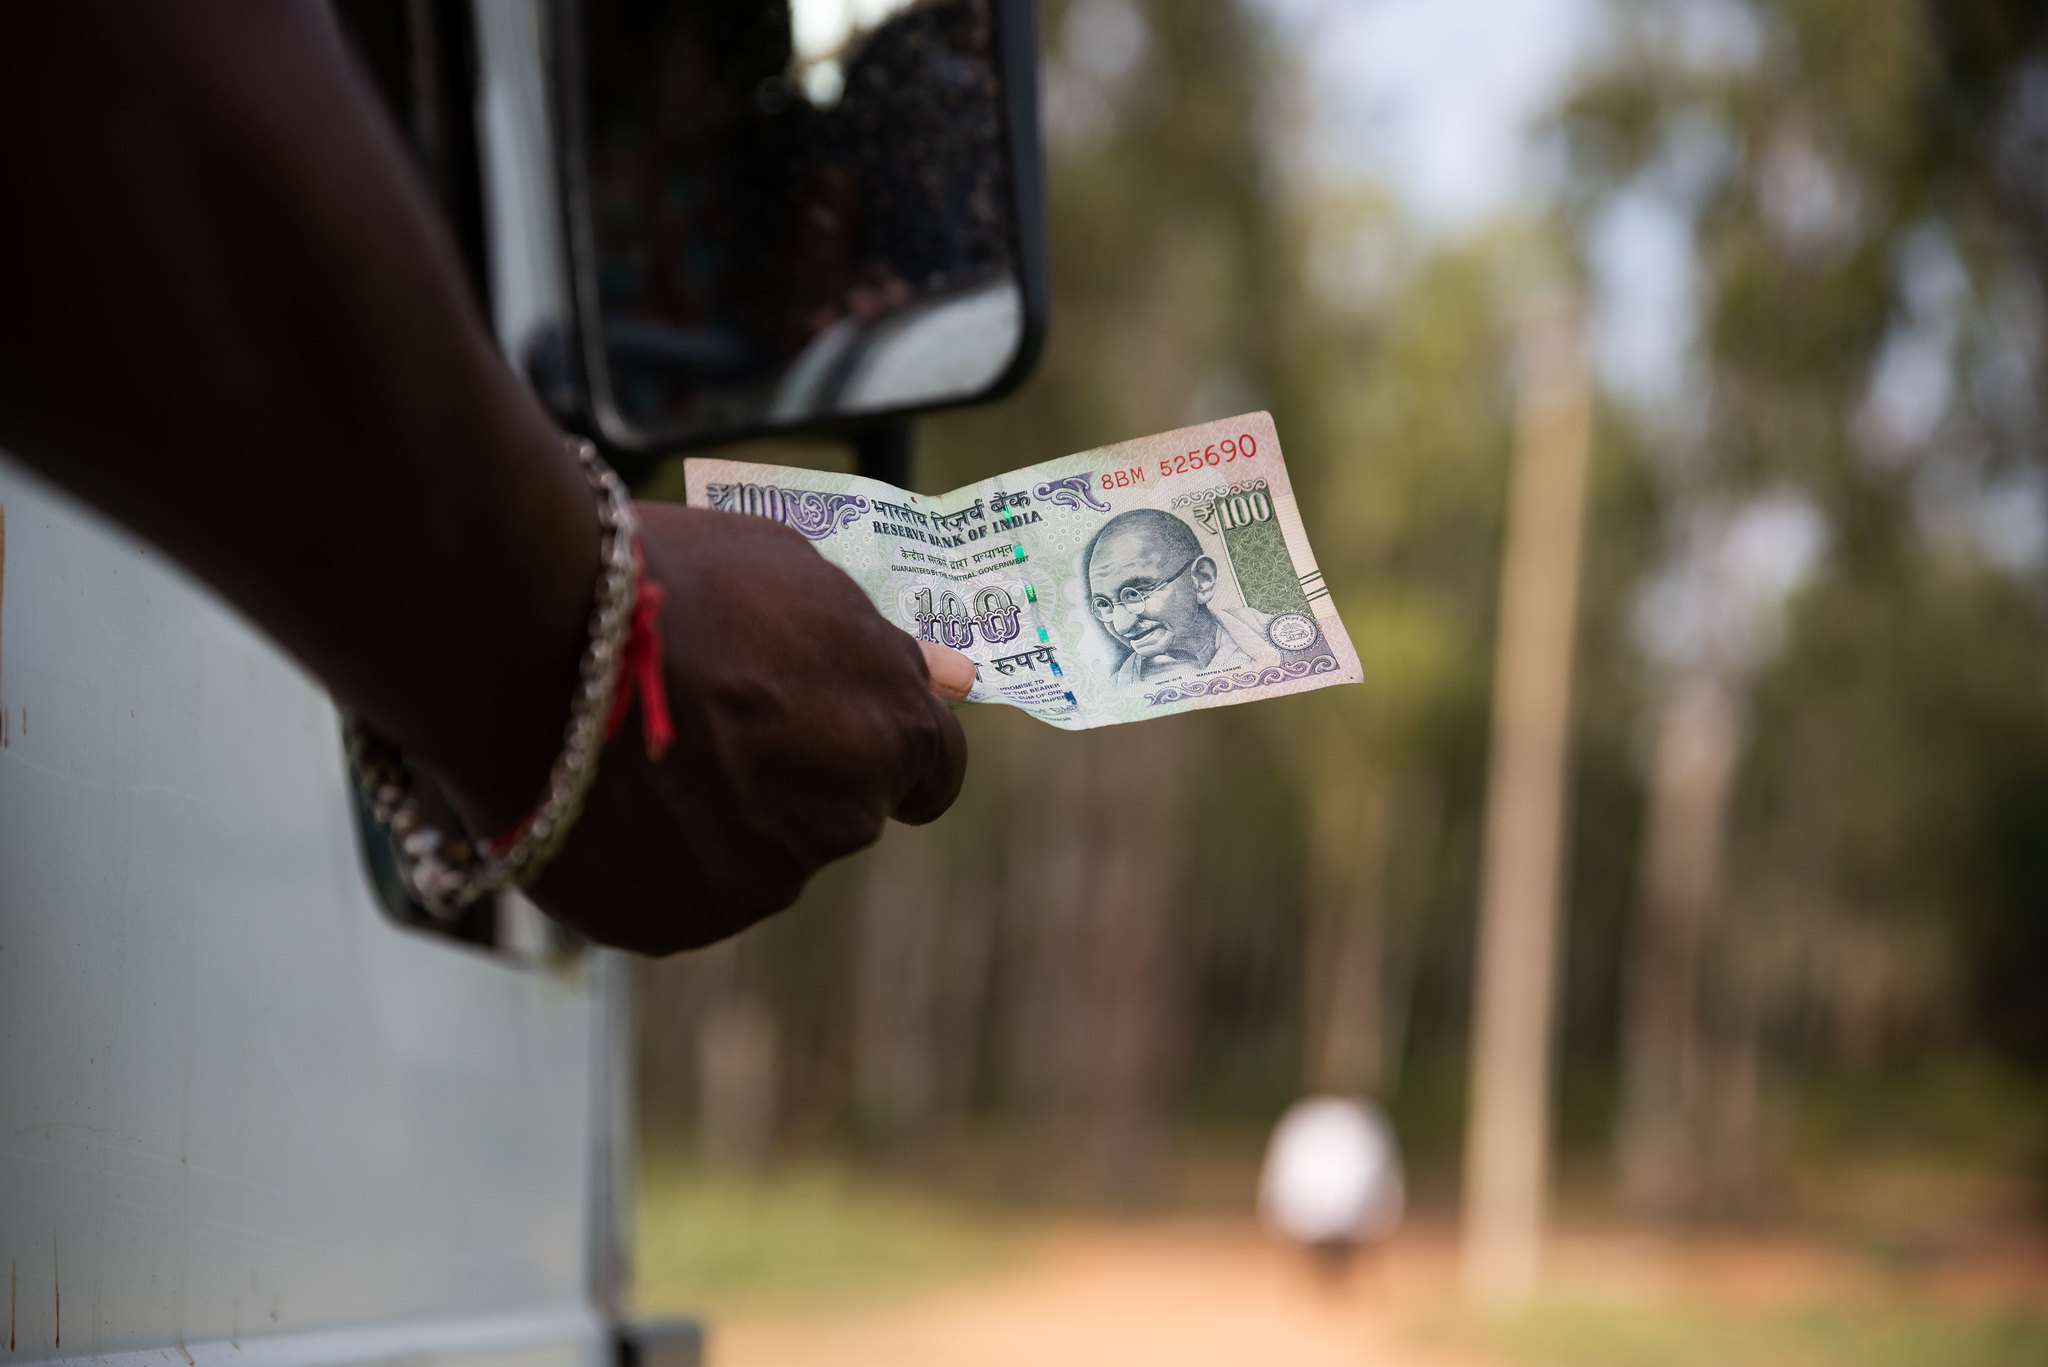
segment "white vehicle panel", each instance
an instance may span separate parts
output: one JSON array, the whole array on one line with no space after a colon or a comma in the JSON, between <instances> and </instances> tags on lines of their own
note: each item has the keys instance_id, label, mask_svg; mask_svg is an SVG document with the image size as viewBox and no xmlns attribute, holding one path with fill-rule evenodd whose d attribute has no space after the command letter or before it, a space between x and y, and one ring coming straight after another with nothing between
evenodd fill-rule
<instances>
[{"instance_id":1,"label":"white vehicle panel","mask_svg":"<svg viewBox=\"0 0 2048 1367\"><path fill-rule=\"evenodd\" d=\"M596 957L546 971L395 926L379 909L362 868L333 704L302 670L173 566L0 458L0 1128L0 1327L11 1363L145 1351L155 1360L281 1362L392 1360L595 1361L603 1328L587 1294L593 1212L602 1209Z\"/></svg>"}]
</instances>

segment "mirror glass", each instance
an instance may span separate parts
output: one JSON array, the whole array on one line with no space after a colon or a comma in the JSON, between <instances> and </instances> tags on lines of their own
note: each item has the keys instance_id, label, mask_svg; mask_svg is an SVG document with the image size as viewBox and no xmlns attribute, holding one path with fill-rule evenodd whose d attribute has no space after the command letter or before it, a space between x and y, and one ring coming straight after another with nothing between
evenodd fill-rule
<instances>
[{"instance_id":1,"label":"mirror glass","mask_svg":"<svg viewBox=\"0 0 2048 1367\"><path fill-rule=\"evenodd\" d=\"M992 0L584 0L580 8L586 213L579 273L585 366L601 417L645 440L674 443L978 398L1004 379L1024 349L1027 321L1006 97Z\"/></svg>"}]
</instances>

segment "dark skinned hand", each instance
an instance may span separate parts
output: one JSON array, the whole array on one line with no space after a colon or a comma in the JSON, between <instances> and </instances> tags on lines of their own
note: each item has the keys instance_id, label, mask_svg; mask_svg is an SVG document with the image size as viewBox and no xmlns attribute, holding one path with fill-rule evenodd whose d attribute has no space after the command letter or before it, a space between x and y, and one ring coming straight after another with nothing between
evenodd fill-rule
<instances>
[{"instance_id":1,"label":"dark skinned hand","mask_svg":"<svg viewBox=\"0 0 2048 1367\"><path fill-rule=\"evenodd\" d=\"M646 566L668 591L663 626L674 740L659 764L646 758L637 706L606 750L581 822L530 893L551 914L602 942L656 954L708 944L789 905L817 867L872 843L889 817L921 825L950 806L962 783L967 748L958 722L934 691L973 667L954 651L938 656L932 675L917 640L883 619L851 579L816 553L801 535L767 518L641 503Z\"/></svg>"}]
</instances>

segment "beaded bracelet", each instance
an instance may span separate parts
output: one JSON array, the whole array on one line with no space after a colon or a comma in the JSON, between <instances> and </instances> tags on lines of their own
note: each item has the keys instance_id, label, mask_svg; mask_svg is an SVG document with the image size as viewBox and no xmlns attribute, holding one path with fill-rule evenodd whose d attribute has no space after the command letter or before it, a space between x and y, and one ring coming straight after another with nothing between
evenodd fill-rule
<instances>
[{"instance_id":1,"label":"beaded bracelet","mask_svg":"<svg viewBox=\"0 0 2048 1367\"><path fill-rule=\"evenodd\" d=\"M648 756L658 759L672 735L664 691L660 639L661 585L646 578L638 542L639 527L625 484L586 441L571 442L596 497L602 534L601 565L589 630L563 743L539 802L521 823L496 838L479 841L427 825L402 750L356 715L345 717L345 741L350 764L375 820L390 835L401 877L415 900L440 919L452 920L481 898L504 888L529 884L561 846L580 812L604 745L620 724L636 691L641 695Z\"/></svg>"}]
</instances>

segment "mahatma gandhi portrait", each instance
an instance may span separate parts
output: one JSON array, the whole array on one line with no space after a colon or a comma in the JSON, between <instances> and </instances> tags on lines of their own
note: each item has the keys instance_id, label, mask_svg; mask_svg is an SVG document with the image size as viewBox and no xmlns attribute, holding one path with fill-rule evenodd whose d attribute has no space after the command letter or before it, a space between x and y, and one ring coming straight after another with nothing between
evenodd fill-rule
<instances>
[{"instance_id":1,"label":"mahatma gandhi portrait","mask_svg":"<svg viewBox=\"0 0 2048 1367\"><path fill-rule=\"evenodd\" d=\"M1114 674L1117 684L1153 683L1182 674L1267 663L1280 657L1265 635L1272 616L1248 607L1212 607L1220 574L1215 560L1204 552L1193 528L1174 515L1155 509L1134 509L1108 520L1089 543L1084 562L1092 611L1111 637L1128 653Z\"/></svg>"}]
</instances>

